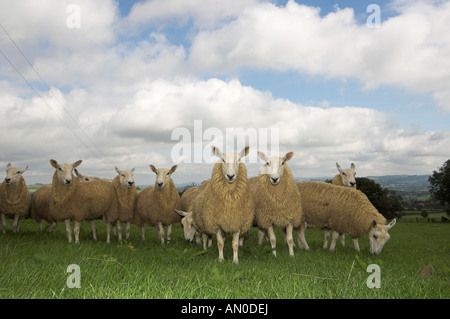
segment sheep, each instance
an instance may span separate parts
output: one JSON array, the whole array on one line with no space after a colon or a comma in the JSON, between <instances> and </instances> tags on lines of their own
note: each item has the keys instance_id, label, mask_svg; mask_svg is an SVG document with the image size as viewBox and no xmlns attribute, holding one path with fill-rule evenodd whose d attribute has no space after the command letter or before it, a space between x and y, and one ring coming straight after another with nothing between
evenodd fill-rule
<instances>
[{"instance_id":1,"label":"sheep","mask_svg":"<svg viewBox=\"0 0 450 319\"><path fill-rule=\"evenodd\" d=\"M117 226L118 236L119 243L122 241L122 235L121 222L126 223L126 239L129 240L130 230L130 224L134 217L134 213L136 204L136 200L138 195L133 177L134 168L130 170L119 170L116 165L115 169L118 174L112 181L113 188L114 188L118 203L118 213L117 220L113 221L108 220L107 225L107 242L110 243L110 223L115 222ZM105 213L105 222L109 216Z\"/></svg>"},{"instance_id":2,"label":"sheep","mask_svg":"<svg viewBox=\"0 0 450 319\"><path fill-rule=\"evenodd\" d=\"M285 236L289 249L290 256L294 256L292 231L294 227L298 228L303 220L300 194L290 169L286 163L294 156L294 152L289 152L282 158L277 156L269 158L262 152L258 152L259 158L265 163L261 170L257 179L253 179L249 182L255 206L255 222L259 230L258 241L260 245L264 236L264 231L267 231L270 241L273 255L276 256L276 238L273 230L273 226L279 227L285 230ZM306 240L302 241L302 247L307 247Z\"/></svg>"},{"instance_id":3,"label":"sheep","mask_svg":"<svg viewBox=\"0 0 450 319\"><path fill-rule=\"evenodd\" d=\"M31 216L33 220L35 220L38 224L40 233L42 233L42 222L43 220L47 221L49 225L47 230L55 232L56 226L56 221L52 218L50 210L50 205L51 193L52 185L42 185L35 191L32 200Z\"/></svg>"},{"instance_id":4,"label":"sheep","mask_svg":"<svg viewBox=\"0 0 450 319\"><path fill-rule=\"evenodd\" d=\"M238 255L239 237L251 229L254 217L254 205L249 187L247 183L247 170L245 164L239 162L242 158L248 155L249 147L244 147L239 154L235 153L227 153L223 154L217 147L213 146L212 153L221 159L214 166L210 180L205 187L195 199L193 209L193 218L194 226L206 236L216 235L219 254L219 261L223 261L224 234L233 234L232 246L233 250L233 262L238 264Z\"/></svg>"},{"instance_id":5,"label":"sheep","mask_svg":"<svg viewBox=\"0 0 450 319\"><path fill-rule=\"evenodd\" d=\"M73 230L75 237L75 243L79 243L79 234L81 222L85 220L93 220L107 213L110 217L117 213L117 201L112 184L100 181L90 181L85 183L81 183L73 176L72 170L81 164L81 160L75 162L71 164L59 164L56 160L50 159L50 165L56 169L52 179L52 187L50 205L50 209L52 217L55 221L65 221L66 231L68 242L72 243L72 230L70 222L72 218L76 221Z\"/></svg>"},{"instance_id":6,"label":"sheep","mask_svg":"<svg viewBox=\"0 0 450 319\"><path fill-rule=\"evenodd\" d=\"M332 181L332 184L335 185L347 187L354 187L356 190L356 182L355 177L356 173L355 168L355 164L351 163L350 169L341 169L340 165L336 161L336 166L340 174L335 175ZM323 249L327 249L328 242L330 235L330 230L325 229L324 232L324 238ZM332 238L335 238L339 237L342 246L345 247L345 234L333 234ZM354 246L357 251L359 251L359 246L358 239L353 239ZM333 242L332 245L336 245Z\"/></svg>"},{"instance_id":7,"label":"sheep","mask_svg":"<svg viewBox=\"0 0 450 319\"><path fill-rule=\"evenodd\" d=\"M193 204L195 199L201 191L205 190L207 183L208 185L209 180L207 180L202 183L200 187L191 187L184 192L181 197L178 205L178 209L174 210L182 217L181 224L183 228L184 236L186 241L191 242L195 239L197 244L202 244L202 235L195 227L193 223ZM203 246L204 250L212 245L212 241L210 238L207 246L206 239L208 238L204 238L205 240Z\"/></svg>"},{"instance_id":8,"label":"sheep","mask_svg":"<svg viewBox=\"0 0 450 319\"><path fill-rule=\"evenodd\" d=\"M20 232L20 218L26 217L29 213L31 209L31 197L22 174L29 169L27 165L24 169L18 169L11 166L11 163L7 163L6 176L0 187L0 210L3 232L5 235L7 226L6 221L6 215L14 215L14 219L12 228L14 233Z\"/></svg>"},{"instance_id":9,"label":"sheep","mask_svg":"<svg viewBox=\"0 0 450 319\"><path fill-rule=\"evenodd\" d=\"M351 238L356 239L368 234L370 243L370 252L373 254L379 254L390 237L388 233L389 229L395 225L397 219L394 219L386 226L386 220L376 209L370 202L366 195L356 189L348 187L341 187L327 183L315 182L302 182L297 184L301 197L303 214L305 215L305 222L314 227L325 227L340 233L348 233ZM301 229L296 229L298 235L304 234L305 226ZM329 249L334 252L333 242Z\"/></svg>"},{"instance_id":10,"label":"sheep","mask_svg":"<svg viewBox=\"0 0 450 319\"><path fill-rule=\"evenodd\" d=\"M42 185L35 191L32 200L31 216L38 224L40 233L42 233L42 221L44 220L49 223L48 229L49 233L51 231L55 232L57 223L53 219L51 215L50 209L51 191L51 185ZM79 182L84 182L89 181L88 176L83 175L74 167L75 176ZM95 222L93 219L91 222L91 226L93 234L93 239L97 241L96 231L96 227Z\"/></svg>"},{"instance_id":11,"label":"sheep","mask_svg":"<svg viewBox=\"0 0 450 319\"><path fill-rule=\"evenodd\" d=\"M180 197L172 179L171 176L177 168L177 165L172 166L171 170L164 168L156 169L154 165L149 165L150 169L156 174L155 186L148 187L141 192L137 198L135 223L141 227L141 236L142 240L145 240L145 225L147 224L151 226L156 225L158 228L158 235L162 245L164 243L164 226L167 226L167 243L171 242L172 224L180 222L181 218L175 211L177 205Z\"/></svg>"}]
</instances>

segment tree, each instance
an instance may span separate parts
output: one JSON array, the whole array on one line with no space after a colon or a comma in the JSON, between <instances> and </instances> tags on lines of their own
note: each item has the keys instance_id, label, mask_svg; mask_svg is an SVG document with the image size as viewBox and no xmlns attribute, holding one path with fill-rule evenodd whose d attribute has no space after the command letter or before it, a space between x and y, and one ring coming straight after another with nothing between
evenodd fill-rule
<instances>
[{"instance_id":1,"label":"tree","mask_svg":"<svg viewBox=\"0 0 450 319\"><path fill-rule=\"evenodd\" d=\"M389 219L396 217L396 213L403 210L401 202L402 198L393 191L386 188L382 189L381 185L372 180L368 178L356 178L357 189L364 193L377 210L385 217Z\"/></svg>"},{"instance_id":2,"label":"tree","mask_svg":"<svg viewBox=\"0 0 450 319\"><path fill-rule=\"evenodd\" d=\"M433 198L441 203L444 207L448 214L450 214L450 158L437 171L433 171L433 174L429 178L430 185L429 190L432 197Z\"/></svg>"}]
</instances>

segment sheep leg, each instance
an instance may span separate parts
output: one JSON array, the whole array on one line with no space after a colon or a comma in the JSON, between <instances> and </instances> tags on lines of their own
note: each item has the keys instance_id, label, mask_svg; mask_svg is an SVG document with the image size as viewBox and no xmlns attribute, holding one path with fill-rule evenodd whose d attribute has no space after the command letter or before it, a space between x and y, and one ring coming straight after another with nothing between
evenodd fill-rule
<instances>
[{"instance_id":1,"label":"sheep leg","mask_svg":"<svg viewBox=\"0 0 450 319\"><path fill-rule=\"evenodd\" d=\"M73 242L72 241L72 230L70 222L70 219L66 219L65 221L66 233L68 240L69 243Z\"/></svg>"},{"instance_id":2,"label":"sheep leg","mask_svg":"<svg viewBox=\"0 0 450 319\"><path fill-rule=\"evenodd\" d=\"M292 258L294 255L293 247L294 245L293 237L292 230L293 232L293 227L291 223L289 223L285 230L285 238L289 248L289 253Z\"/></svg>"},{"instance_id":3,"label":"sheep leg","mask_svg":"<svg viewBox=\"0 0 450 319\"><path fill-rule=\"evenodd\" d=\"M339 239L342 247L345 247L345 234L341 233L343 234L339 234Z\"/></svg>"},{"instance_id":4,"label":"sheep leg","mask_svg":"<svg viewBox=\"0 0 450 319\"><path fill-rule=\"evenodd\" d=\"M19 225L20 221L20 217L19 215L15 215L14 218L14 220L12 228L14 233L18 233L19 231L20 226Z\"/></svg>"},{"instance_id":5,"label":"sheep leg","mask_svg":"<svg viewBox=\"0 0 450 319\"><path fill-rule=\"evenodd\" d=\"M262 244L264 237L265 233L264 230L258 229L258 244L261 245L262 245Z\"/></svg>"},{"instance_id":6,"label":"sheep leg","mask_svg":"<svg viewBox=\"0 0 450 319\"><path fill-rule=\"evenodd\" d=\"M170 244L171 240L172 230L172 225L169 225L167 228L167 244Z\"/></svg>"},{"instance_id":7,"label":"sheep leg","mask_svg":"<svg viewBox=\"0 0 450 319\"><path fill-rule=\"evenodd\" d=\"M207 248L207 244L208 238L206 234L207 233L203 233L201 234L202 238L203 249L206 250Z\"/></svg>"},{"instance_id":8,"label":"sheep leg","mask_svg":"<svg viewBox=\"0 0 450 319\"><path fill-rule=\"evenodd\" d=\"M276 237L274 233L273 227L271 226L267 229L271 245L273 255L276 256Z\"/></svg>"},{"instance_id":9,"label":"sheep leg","mask_svg":"<svg viewBox=\"0 0 450 319\"><path fill-rule=\"evenodd\" d=\"M107 236L106 241L108 245L110 242L110 237L111 227L111 223L109 221L105 221L106 223L106 228Z\"/></svg>"},{"instance_id":10,"label":"sheep leg","mask_svg":"<svg viewBox=\"0 0 450 319\"><path fill-rule=\"evenodd\" d=\"M308 250L310 249L308 245L305 236L306 224L305 222L301 224L299 228L296 229L298 240L299 248L306 249L304 250Z\"/></svg>"},{"instance_id":11,"label":"sheep leg","mask_svg":"<svg viewBox=\"0 0 450 319\"><path fill-rule=\"evenodd\" d=\"M42 219L39 223L38 221L39 231L41 235L42 233ZM49 227L50 229L50 225L49 223Z\"/></svg>"},{"instance_id":12,"label":"sheep leg","mask_svg":"<svg viewBox=\"0 0 450 319\"><path fill-rule=\"evenodd\" d=\"M130 228L131 224L130 221L127 221L126 224L126 239L129 240L130 232Z\"/></svg>"},{"instance_id":13,"label":"sheep leg","mask_svg":"<svg viewBox=\"0 0 450 319\"><path fill-rule=\"evenodd\" d=\"M75 221L74 228L74 234L75 240L75 244L79 244L79 237L81 222L77 221Z\"/></svg>"},{"instance_id":14,"label":"sheep leg","mask_svg":"<svg viewBox=\"0 0 450 319\"><path fill-rule=\"evenodd\" d=\"M237 264L238 264L238 251L239 243L240 231L233 233L232 247L233 249L233 262Z\"/></svg>"},{"instance_id":15,"label":"sheep leg","mask_svg":"<svg viewBox=\"0 0 450 319\"><path fill-rule=\"evenodd\" d=\"M3 234L7 233L6 232L7 225L6 220L6 216L5 214L1 214L1 218L2 224Z\"/></svg>"},{"instance_id":16,"label":"sheep leg","mask_svg":"<svg viewBox=\"0 0 450 319\"><path fill-rule=\"evenodd\" d=\"M221 230L219 230L216 235L217 237L217 245L219 253L219 260L221 263L224 259L223 254L224 240L223 235Z\"/></svg>"},{"instance_id":17,"label":"sheep leg","mask_svg":"<svg viewBox=\"0 0 450 319\"><path fill-rule=\"evenodd\" d=\"M118 241L121 242L122 242L122 229L120 221L118 220L116 223L117 231Z\"/></svg>"},{"instance_id":18,"label":"sheep leg","mask_svg":"<svg viewBox=\"0 0 450 319\"><path fill-rule=\"evenodd\" d=\"M324 236L323 249L327 249L328 247L328 243L330 235L330 230L324 230Z\"/></svg>"},{"instance_id":19,"label":"sheep leg","mask_svg":"<svg viewBox=\"0 0 450 319\"><path fill-rule=\"evenodd\" d=\"M334 231L332 233L332 241L330 247L330 251L335 251L335 248L337 240L339 236L339 233Z\"/></svg>"},{"instance_id":20,"label":"sheep leg","mask_svg":"<svg viewBox=\"0 0 450 319\"><path fill-rule=\"evenodd\" d=\"M141 238L143 242L145 239L145 225L144 223L141 227Z\"/></svg>"},{"instance_id":21,"label":"sheep leg","mask_svg":"<svg viewBox=\"0 0 450 319\"><path fill-rule=\"evenodd\" d=\"M163 222L158 222L157 227L158 225L158 235L162 245L164 245L164 229L162 223Z\"/></svg>"},{"instance_id":22,"label":"sheep leg","mask_svg":"<svg viewBox=\"0 0 450 319\"><path fill-rule=\"evenodd\" d=\"M93 234L93 238L96 242L97 240L96 229L96 225L94 220L93 220L89 223L91 223L91 229Z\"/></svg>"},{"instance_id":23,"label":"sheep leg","mask_svg":"<svg viewBox=\"0 0 450 319\"><path fill-rule=\"evenodd\" d=\"M353 239L353 241L354 247L357 252L360 252L359 243L357 238L355 239Z\"/></svg>"}]
</instances>

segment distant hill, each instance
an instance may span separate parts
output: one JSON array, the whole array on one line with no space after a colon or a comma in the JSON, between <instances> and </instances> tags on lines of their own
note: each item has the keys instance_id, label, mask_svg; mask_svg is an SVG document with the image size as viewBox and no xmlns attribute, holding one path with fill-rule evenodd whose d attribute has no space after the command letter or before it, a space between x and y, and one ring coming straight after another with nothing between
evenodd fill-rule
<instances>
[{"instance_id":1,"label":"distant hill","mask_svg":"<svg viewBox=\"0 0 450 319\"><path fill-rule=\"evenodd\" d=\"M428 193L429 183L428 179L430 176L428 175L388 175L384 176L366 176L373 180L384 188L396 191L427 191Z\"/></svg>"}]
</instances>

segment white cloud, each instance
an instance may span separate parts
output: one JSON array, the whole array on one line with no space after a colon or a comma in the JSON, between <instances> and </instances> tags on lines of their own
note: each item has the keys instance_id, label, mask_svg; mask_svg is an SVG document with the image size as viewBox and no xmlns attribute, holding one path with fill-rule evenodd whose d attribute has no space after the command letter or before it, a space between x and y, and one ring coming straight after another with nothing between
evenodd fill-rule
<instances>
[{"instance_id":1,"label":"white cloud","mask_svg":"<svg viewBox=\"0 0 450 319\"><path fill-rule=\"evenodd\" d=\"M412 1L406 6L398 6L399 14L384 21L379 29L371 29L356 21L353 10L349 8L339 9L322 17L318 8L306 6L290 1L283 8L270 3L254 6L246 10L236 19L214 30L202 30L193 38L189 61L207 74L226 74L233 70L248 67L283 71L294 70L314 76L323 76L327 78L356 78L362 81L366 89L372 89L384 84L400 86L412 91L422 93L431 93L450 87L450 7L450 2L436 2ZM445 102L444 110L448 108L448 102Z\"/></svg>"}]
</instances>

